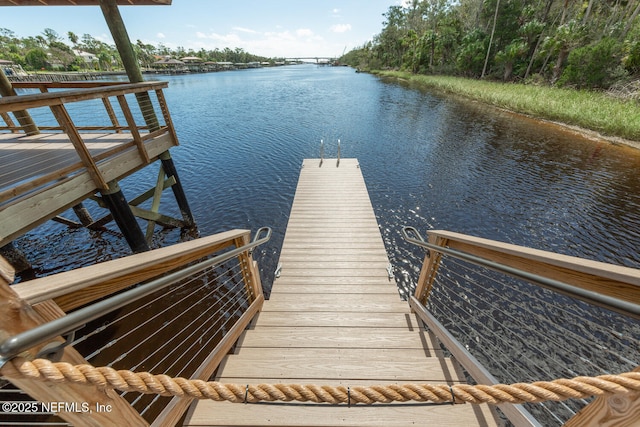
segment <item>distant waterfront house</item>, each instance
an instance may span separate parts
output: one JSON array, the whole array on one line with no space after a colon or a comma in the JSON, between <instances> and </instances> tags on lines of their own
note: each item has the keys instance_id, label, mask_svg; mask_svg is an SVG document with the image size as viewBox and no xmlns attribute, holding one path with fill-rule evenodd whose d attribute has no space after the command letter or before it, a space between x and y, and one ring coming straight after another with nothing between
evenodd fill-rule
<instances>
[{"instance_id":1,"label":"distant waterfront house","mask_svg":"<svg viewBox=\"0 0 640 427\"><path fill-rule=\"evenodd\" d=\"M88 52L80 50L74 49L73 51L76 56L81 58L83 62L87 68L95 68L99 61L97 56L95 54Z\"/></svg>"},{"instance_id":2,"label":"distant waterfront house","mask_svg":"<svg viewBox=\"0 0 640 427\"><path fill-rule=\"evenodd\" d=\"M190 57L184 57L180 59L185 65L188 70L192 72L202 72L207 71L202 59L198 57L188 56Z\"/></svg>"},{"instance_id":3,"label":"distant waterfront house","mask_svg":"<svg viewBox=\"0 0 640 427\"><path fill-rule=\"evenodd\" d=\"M160 60L153 63L152 66L155 70L159 72L172 73L183 73L189 71L185 63L179 60L170 58L165 58Z\"/></svg>"}]
</instances>

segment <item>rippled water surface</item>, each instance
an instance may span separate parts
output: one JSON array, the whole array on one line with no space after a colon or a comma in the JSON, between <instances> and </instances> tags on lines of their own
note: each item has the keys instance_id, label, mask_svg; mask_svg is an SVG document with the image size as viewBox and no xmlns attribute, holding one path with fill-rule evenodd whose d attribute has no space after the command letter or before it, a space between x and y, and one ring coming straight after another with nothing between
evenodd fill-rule
<instances>
[{"instance_id":1,"label":"rippled water surface","mask_svg":"<svg viewBox=\"0 0 640 427\"><path fill-rule=\"evenodd\" d=\"M274 227L274 240L262 250L261 261L265 284L268 288L282 240L302 158L319 156L320 139L325 139L327 157L336 156L337 139L341 140L342 156L359 158L388 250L397 271L403 294L416 274L422 254L400 241L399 228L409 224L421 229L445 229L633 267L640 267L640 151L587 140L573 133L473 103L425 93L346 68L304 65L199 75L157 76L170 81L166 94L181 146L172 150L202 236L233 228ZM87 230L70 231L59 225L47 224L19 241L41 275L122 255L129 251L121 238L106 232L89 238ZM133 195L154 184L156 171L148 169L121 183L126 194ZM157 232L156 245L170 244L180 239L177 231ZM178 215L169 196L162 209Z\"/></svg>"},{"instance_id":2,"label":"rippled water surface","mask_svg":"<svg viewBox=\"0 0 640 427\"><path fill-rule=\"evenodd\" d=\"M345 68L305 65L194 75L157 77L170 81L165 93L181 145L171 150L202 236L234 228L273 227L273 240L256 252L266 290L270 289L303 158L318 157L321 139L325 141L327 157L335 157L339 138L343 157L358 157L403 297L414 287L424 253L401 240L399 228L408 224L420 230L444 229L640 269L640 150L589 140L555 125L545 124L481 105L426 92ZM50 222L16 242L33 261L36 275L44 275L125 255L129 249L118 233L68 229ZM613 360L633 365L638 349L638 323L626 324L599 312L587 314L582 306L571 307L569 302L555 300L551 310L536 319L585 317L572 339L580 341L595 334L616 342L607 344ZM521 313L538 311L519 302L509 309L493 309L493 299L504 298L516 301L528 294L508 295L512 287L481 302L475 301L483 286L462 296L470 303L469 318L486 306L475 322L482 325L503 325L502 317L519 318ZM157 170L147 169L120 183L128 198L155 184ZM179 230L157 230L153 242L158 246L180 241ZM162 211L178 216L177 208L166 191ZM532 289L530 298L548 303L549 296ZM518 349L515 354L504 357L509 364L520 365ZM560 346L552 343L550 349L541 350L544 358ZM585 368L569 367L582 374L599 374ZM591 366L594 359L573 355ZM608 358L596 362L610 367ZM441 302L457 296L444 294Z\"/></svg>"}]
</instances>

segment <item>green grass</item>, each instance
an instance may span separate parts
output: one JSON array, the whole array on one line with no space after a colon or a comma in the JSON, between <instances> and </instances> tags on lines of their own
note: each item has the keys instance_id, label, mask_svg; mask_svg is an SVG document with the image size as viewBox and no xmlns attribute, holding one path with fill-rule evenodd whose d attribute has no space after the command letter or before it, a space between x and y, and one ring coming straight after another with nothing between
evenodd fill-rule
<instances>
[{"instance_id":1,"label":"green grass","mask_svg":"<svg viewBox=\"0 0 640 427\"><path fill-rule=\"evenodd\" d=\"M640 141L640 103L633 100L623 100L612 97L604 93L519 84L509 84L446 76L415 75L407 72L389 71L375 71L377 75L402 79L426 88L430 88L462 96L512 111L540 118L576 126L610 136L620 137L634 141Z\"/></svg>"}]
</instances>

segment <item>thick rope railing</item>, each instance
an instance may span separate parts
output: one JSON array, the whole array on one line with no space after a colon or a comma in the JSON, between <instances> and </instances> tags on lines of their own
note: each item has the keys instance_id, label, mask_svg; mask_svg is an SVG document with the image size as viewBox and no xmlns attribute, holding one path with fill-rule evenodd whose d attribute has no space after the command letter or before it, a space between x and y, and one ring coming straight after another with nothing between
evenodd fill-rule
<instances>
[{"instance_id":1,"label":"thick rope railing","mask_svg":"<svg viewBox=\"0 0 640 427\"><path fill-rule=\"evenodd\" d=\"M91 385L104 389L111 388L121 391L241 403L272 402L288 402L293 401L338 404L366 404L417 401L415 402L491 404L511 403L515 404L578 399L595 396L640 392L640 372L629 372L616 375L603 375L595 377L582 377L525 383L488 385L468 385L464 384L448 385L415 384L353 387L286 384L266 384L250 385L228 384L181 378L172 378L166 375L154 375L147 372L138 373L106 367L97 368L90 365L73 365L61 362L55 363L45 359L27 360L20 357L7 362L0 370L0 374L8 379L23 379Z\"/></svg>"}]
</instances>

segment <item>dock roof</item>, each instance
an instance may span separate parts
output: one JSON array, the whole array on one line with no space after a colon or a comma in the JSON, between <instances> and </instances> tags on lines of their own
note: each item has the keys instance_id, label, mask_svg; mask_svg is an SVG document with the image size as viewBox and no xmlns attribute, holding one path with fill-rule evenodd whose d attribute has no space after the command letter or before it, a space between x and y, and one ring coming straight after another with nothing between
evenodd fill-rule
<instances>
[{"instance_id":1,"label":"dock roof","mask_svg":"<svg viewBox=\"0 0 640 427\"><path fill-rule=\"evenodd\" d=\"M0 0L0 6L99 6L100 4L99 0ZM140 5L171 5L172 0L118 0L116 1L119 6Z\"/></svg>"}]
</instances>

